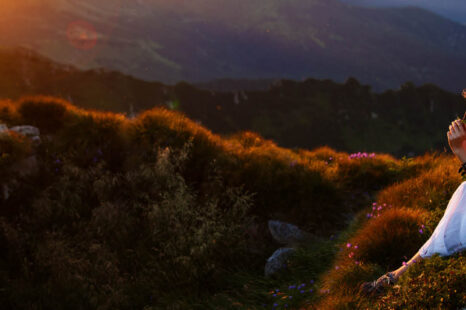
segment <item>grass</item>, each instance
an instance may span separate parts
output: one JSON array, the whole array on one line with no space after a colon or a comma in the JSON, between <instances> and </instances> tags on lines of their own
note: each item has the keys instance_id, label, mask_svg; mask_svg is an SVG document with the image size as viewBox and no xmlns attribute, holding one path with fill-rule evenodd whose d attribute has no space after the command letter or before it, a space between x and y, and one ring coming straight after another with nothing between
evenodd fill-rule
<instances>
[{"instance_id":1,"label":"grass","mask_svg":"<svg viewBox=\"0 0 466 310\"><path fill-rule=\"evenodd\" d=\"M385 272L398 267L415 253L430 235L441 217L451 195L462 180L456 171L459 162L448 154L430 153L411 159L398 159L386 154L348 154L323 146L313 150L283 148L253 132L241 132L227 137L216 135L178 112L156 107L131 120L122 115L79 109L65 101L50 97L28 97L17 101L0 101L0 122L8 125L33 124L41 130L42 143L33 153L25 138L12 132L1 137L2 157L17 161L32 154L38 158L40 174L24 178L11 173L14 162L0 161L1 184L13 184L11 196L0 205L0 248L4 254L0 259L0 299L5 308L68 309L96 308L141 309L353 309L387 309L457 307L464 306L464 258L460 254L423 261L401 276L399 290L392 289L376 300L359 296L356 291L361 282L373 280ZM280 246L273 241L267 230L267 219L279 219L296 224L312 233L313 240L298 247L281 271L270 277L263 276L265 260Z\"/></svg>"}]
</instances>

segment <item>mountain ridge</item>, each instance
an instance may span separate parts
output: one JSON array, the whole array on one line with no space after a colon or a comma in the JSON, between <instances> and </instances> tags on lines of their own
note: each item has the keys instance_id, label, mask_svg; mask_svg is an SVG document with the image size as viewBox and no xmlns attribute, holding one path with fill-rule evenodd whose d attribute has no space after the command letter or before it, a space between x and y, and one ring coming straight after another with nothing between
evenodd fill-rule
<instances>
[{"instance_id":1,"label":"mountain ridge","mask_svg":"<svg viewBox=\"0 0 466 310\"><path fill-rule=\"evenodd\" d=\"M57 61L76 65L82 69L105 67L148 80L157 80L172 84L183 80L193 83L203 83L215 79L242 78L251 79L280 77L298 79L308 76L333 79L342 82L352 76L380 91L398 86L408 79L418 84L435 83L454 92L466 85L466 78L455 72L466 70L466 55L462 52L466 46L466 27L423 9L372 9L355 7L338 2L312 1L275 2L265 5L258 1L229 4L221 11L211 7L209 12L175 11L176 3L139 1L134 3L117 2L114 6L121 9L107 12L107 2L94 5L90 2L75 2L63 0L58 12L42 8L40 15L36 12L5 16L0 23L0 44L11 46L20 45L34 49ZM75 20L88 20L98 32L97 46L90 50L80 50L73 47L66 36L66 28ZM198 3L208 6L211 2L177 2L192 8ZM49 23L37 25L45 18Z\"/></svg>"},{"instance_id":2,"label":"mountain ridge","mask_svg":"<svg viewBox=\"0 0 466 310\"><path fill-rule=\"evenodd\" d=\"M444 132L453 119L464 114L464 99L458 94L448 92L432 84L425 84L418 87L408 81L396 89L378 93L373 91L369 85L363 84L354 78L349 78L343 84L327 79L308 78L301 81L287 79L259 80L252 83L248 80L222 80L208 84L194 85L187 82L179 82L174 85L144 81L122 73L103 68L83 71L69 65L60 65L31 51L21 49L22 56L13 50L8 53L0 51L0 98L17 100L24 95L50 95L57 96L84 108L117 112L132 116L157 106L181 111L191 118L219 134L229 135L239 131L252 130L286 147L295 148L311 148L323 145L350 152L365 151L387 152L399 157L422 153L430 149L441 151L448 148ZM244 88L245 84L255 89Z\"/></svg>"}]
</instances>

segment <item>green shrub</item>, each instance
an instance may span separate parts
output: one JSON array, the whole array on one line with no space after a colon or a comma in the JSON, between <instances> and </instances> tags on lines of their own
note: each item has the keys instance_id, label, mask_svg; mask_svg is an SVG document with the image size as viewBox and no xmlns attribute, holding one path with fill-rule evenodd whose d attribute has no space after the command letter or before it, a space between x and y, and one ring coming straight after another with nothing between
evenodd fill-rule
<instances>
[{"instance_id":1,"label":"green shrub","mask_svg":"<svg viewBox=\"0 0 466 310\"><path fill-rule=\"evenodd\" d=\"M125 120L114 115L103 113L89 113L87 114L76 114L70 117L66 126L53 137L55 141L50 151L56 153L61 154L80 167L88 167L102 161L113 171L122 170L128 151L129 142L125 132L126 126Z\"/></svg>"},{"instance_id":2,"label":"green shrub","mask_svg":"<svg viewBox=\"0 0 466 310\"><path fill-rule=\"evenodd\" d=\"M27 97L23 98L19 101L17 110L22 119L25 124L35 126L39 128L41 132L46 134L55 132L57 130L63 127L65 123L65 117L67 109L67 104L65 101L52 97L37 96L33 97Z\"/></svg>"},{"instance_id":3,"label":"green shrub","mask_svg":"<svg viewBox=\"0 0 466 310\"><path fill-rule=\"evenodd\" d=\"M399 282L400 287L398 290L394 289L389 290L386 295L379 299L380 309L463 309L466 305L466 258L464 252L458 252L445 258L436 253L431 257L413 265L400 277Z\"/></svg>"},{"instance_id":4,"label":"green shrub","mask_svg":"<svg viewBox=\"0 0 466 310\"><path fill-rule=\"evenodd\" d=\"M9 100L0 100L0 124L5 124L9 126L10 127L21 124L20 123L20 117L17 112L13 102Z\"/></svg>"},{"instance_id":5,"label":"green shrub","mask_svg":"<svg viewBox=\"0 0 466 310\"><path fill-rule=\"evenodd\" d=\"M103 162L86 169L65 163L61 174L55 182L39 195L22 215L15 234L3 234L7 252L17 256L9 258L19 264L19 272L6 280L9 284L2 293L4 304L11 304L15 308L29 307L62 309L103 308L133 309L151 305L165 308L181 296L186 296L220 289L215 285L222 281L227 272L239 265L244 266L252 259L247 249L246 231L254 218L245 216L251 204L251 196L240 188L226 187L220 177L211 178L205 188L215 189L209 197L199 197L198 193L187 185L181 173L191 149L189 143L177 153L168 148L158 150L155 164L141 164L139 168L125 173L106 170ZM0 275L9 268L4 265Z\"/></svg>"},{"instance_id":6,"label":"green shrub","mask_svg":"<svg viewBox=\"0 0 466 310\"><path fill-rule=\"evenodd\" d=\"M222 141L220 137L213 134L205 128L192 121L179 112L171 111L161 108L155 108L140 114L137 119L132 120L128 129L131 142L131 148L133 151L133 161L138 162L141 160L145 162L151 162L155 156L157 147L169 147L175 150L179 150L189 140L193 141L192 155L188 160L184 174L186 181L190 184L202 183L207 177L206 173L209 163L222 155Z\"/></svg>"},{"instance_id":7,"label":"green shrub","mask_svg":"<svg viewBox=\"0 0 466 310\"><path fill-rule=\"evenodd\" d=\"M32 149L31 141L27 137L12 131L10 131L7 133L0 134L0 183L5 182L12 177L12 172L10 168L15 163L26 157L31 153Z\"/></svg>"},{"instance_id":8,"label":"green shrub","mask_svg":"<svg viewBox=\"0 0 466 310\"><path fill-rule=\"evenodd\" d=\"M278 150L271 147L262 146L238 151L237 155L232 154L236 160L232 160L225 165L226 180L233 184L244 184L246 189L251 192L257 193L254 206L252 212L263 219L278 219L293 223L314 233L321 234L342 223L342 218L339 214L342 208L341 197L336 184L327 179L321 170L303 162L291 162Z\"/></svg>"},{"instance_id":9,"label":"green shrub","mask_svg":"<svg viewBox=\"0 0 466 310\"><path fill-rule=\"evenodd\" d=\"M343 186L347 188L351 188L363 190L376 190L384 187L394 182L399 176L399 164L394 158L387 158L389 155L376 155L376 158L362 158L346 159L338 161L338 171L336 175L336 180Z\"/></svg>"}]
</instances>

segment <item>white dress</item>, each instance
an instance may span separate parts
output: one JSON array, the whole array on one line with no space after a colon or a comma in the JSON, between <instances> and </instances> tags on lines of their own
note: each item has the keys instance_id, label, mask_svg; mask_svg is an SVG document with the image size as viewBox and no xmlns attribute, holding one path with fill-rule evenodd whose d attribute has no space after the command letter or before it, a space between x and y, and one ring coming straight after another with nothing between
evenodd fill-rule
<instances>
[{"instance_id":1,"label":"white dress","mask_svg":"<svg viewBox=\"0 0 466 310\"><path fill-rule=\"evenodd\" d=\"M466 249L466 181L463 181L455 191L450 200L443 216L431 236L419 250L419 255L423 258L432 256L435 252L442 256L447 256Z\"/></svg>"}]
</instances>

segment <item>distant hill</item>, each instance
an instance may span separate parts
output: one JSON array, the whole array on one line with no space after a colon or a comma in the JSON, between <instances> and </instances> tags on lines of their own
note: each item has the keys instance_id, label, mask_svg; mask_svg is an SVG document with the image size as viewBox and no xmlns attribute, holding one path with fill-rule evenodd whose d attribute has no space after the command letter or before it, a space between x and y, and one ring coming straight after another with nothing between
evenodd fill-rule
<instances>
[{"instance_id":1,"label":"distant hill","mask_svg":"<svg viewBox=\"0 0 466 310\"><path fill-rule=\"evenodd\" d=\"M112 111L132 115L157 106L181 111L191 118L217 133L228 135L244 130L253 130L268 139L272 139L282 146L293 148L313 148L325 145L348 152L368 151L373 152L385 152L397 156L421 154L430 149L442 151L448 148L446 132L451 121L465 112L465 101L459 94L453 94L431 84L416 87L408 81L397 89L379 93L373 92L370 87L351 78L342 84L328 80L308 79L304 81L276 80L265 90L238 90L225 92L201 89L185 82L169 85L156 82L146 82L121 73L102 69L83 71L67 65L60 65L26 49L7 50L0 50L0 98L16 99L22 96L41 94L61 97L83 108ZM247 85L246 81L229 81L225 80L203 86L214 88L224 87L232 89ZM265 86L267 81L260 80L252 87Z\"/></svg>"},{"instance_id":2,"label":"distant hill","mask_svg":"<svg viewBox=\"0 0 466 310\"><path fill-rule=\"evenodd\" d=\"M466 3L462 0L444 0L440 1L422 0L411 1L401 0L339 0L345 3L369 7L399 7L414 6L430 10L445 17L463 24L466 24Z\"/></svg>"},{"instance_id":3,"label":"distant hill","mask_svg":"<svg viewBox=\"0 0 466 310\"><path fill-rule=\"evenodd\" d=\"M423 9L415 8L365 8L352 6L336 0L295 0L291 1L267 0L202 0L182 1L151 0L141 1L103 0L98 2L89 0L77 1L68 0L50 1L30 0L1 5L0 14L0 45L28 47L62 63L74 64L82 69L102 67L120 71L147 80L155 80L170 84L179 82L202 83L216 79L258 79L281 78L301 80L309 77L344 82L350 75L380 91L396 87L408 80L416 84L433 83L451 91L458 91L466 85L466 27Z\"/></svg>"}]
</instances>

